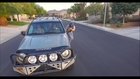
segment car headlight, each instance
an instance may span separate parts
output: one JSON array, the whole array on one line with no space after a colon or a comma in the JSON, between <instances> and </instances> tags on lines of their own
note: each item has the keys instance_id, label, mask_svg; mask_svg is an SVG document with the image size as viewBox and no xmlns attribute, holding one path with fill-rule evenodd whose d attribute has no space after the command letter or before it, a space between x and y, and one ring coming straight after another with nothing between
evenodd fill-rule
<instances>
[{"instance_id":1,"label":"car headlight","mask_svg":"<svg viewBox=\"0 0 140 79\"><path fill-rule=\"evenodd\" d=\"M66 59L70 57L71 55L71 50L65 50L61 55L63 59Z\"/></svg>"},{"instance_id":2,"label":"car headlight","mask_svg":"<svg viewBox=\"0 0 140 79\"><path fill-rule=\"evenodd\" d=\"M45 55L40 55L39 57L39 61L42 62L46 62L47 60L47 56Z\"/></svg>"},{"instance_id":3,"label":"car headlight","mask_svg":"<svg viewBox=\"0 0 140 79\"><path fill-rule=\"evenodd\" d=\"M31 65L32 64L36 63L37 59L36 56L30 56L28 57L28 61Z\"/></svg>"},{"instance_id":4,"label":"car headlight","mask_svg":"<svg viewBox=\"0 0 140 79\"><path fill-rule=\"evenodd\" d=\"M58 59L58 55L55 53L53 53L49 55L49 59L52 61L56 61Z\"/></svg>"},{"instance_id":5,"label":"car headlight","mask_svg":"<svg viewBox=\"0 0 140 79\"><path fill-rule=\"evenodd\" d=\"M18 63L22 63L23 62L23 58L19 57L17 57L17 61ZM19 53L20 56L25 57L27 55L24 53Z\"/></svg>"}]
</instances>

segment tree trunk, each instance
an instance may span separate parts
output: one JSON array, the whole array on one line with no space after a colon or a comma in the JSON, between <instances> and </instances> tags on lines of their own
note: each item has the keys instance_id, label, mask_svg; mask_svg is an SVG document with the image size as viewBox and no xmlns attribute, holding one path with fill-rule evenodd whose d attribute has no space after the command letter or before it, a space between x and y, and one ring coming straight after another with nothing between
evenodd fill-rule
<instances>
[{"instance_id":1,"label":"tree trunk","mask_svg":"<svg viewBox=\"0 0 140 79\"><path fill-rule=\"evenodd\" d=\"M125 19L125 15L123 15L123 25L124 27Z\"/></svg>"},{"instance_id":2,"label":"tree trunk","mask_svg":"<svg viewBox=\"0 0 140 79\"><path fill-rule=\"evenodd\" d=\"M79 13L77 11L76 16L77 17L79 17Z\"/></svg>"},{"instance_id":3,"label":"tree trunk","mask_svg":"<svg viewBox=\"0 0 140 79\"><path fill-rule=\"evenodd\" d=\"M15 20L15 16L14 15L10 15L12 16L12 20L11 20L12 22L14 18Z\"/></svg>"},{"instance_id":4,"label":"tree trunk","mask_svg":"<svg viewBox=\"0 0 140 79\"><path fill-rule=\"evenodd\" d=\"M19 15L17 13L17 19L19 22Z\"/></svg>"},{"instance_id":5,"label":"tree trunk","mask_svg":"<svg viewBox=\"0 0 140 79\"><path fill-rule=\"evenodd\" d=\"M73 11L73 19L74 17L75 19L74 15L75 16Z\"/></svg>"},{"instance_id":6,"label":"tree trunk","mask_svg":"<svg viewBox=\"0 0 140 79\"><path fill-rule=\"evenodd\" d=\"M12 16L13 20L15 17L13 14Z\"/></svg>"},{"instance_id":7,"label":"tree trunk","mask_svg":"<svg viewBox=\"0 0 140 79\"><path fill-rule=\"evenodd\" d=\"M0 17L0 26L7 26L8 24L8 22L6 18L4 17Z\"/></svg>"}]
</instances>

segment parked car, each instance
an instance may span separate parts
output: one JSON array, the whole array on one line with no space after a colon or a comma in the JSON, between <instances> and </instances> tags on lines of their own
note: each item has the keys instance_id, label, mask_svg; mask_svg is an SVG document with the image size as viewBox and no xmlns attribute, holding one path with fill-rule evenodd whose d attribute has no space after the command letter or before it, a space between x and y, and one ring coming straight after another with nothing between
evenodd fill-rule
<instances>
[{"instance_id":1,"label":"parked car","mask_svg":"<svg viewBox=\"0 0 140 79\"><path fill-rule=\"evenodd\" d=\"M21 34L25 36L24 37L21 42L16 52L10 56L11 61L13 65L13 70L23 75L32 75L48 73L52 72L61 71L66 69L73 68L76 58L77 52L72 49L71 44L71 40L73 40L73 34L72 34L75 29L73 30L68 26L64 27L64 26L59 18L52 17L48 17L46 18L38 18L32 21L29 25L26 31L22 31Z\"/></svg>"}]
</instances>

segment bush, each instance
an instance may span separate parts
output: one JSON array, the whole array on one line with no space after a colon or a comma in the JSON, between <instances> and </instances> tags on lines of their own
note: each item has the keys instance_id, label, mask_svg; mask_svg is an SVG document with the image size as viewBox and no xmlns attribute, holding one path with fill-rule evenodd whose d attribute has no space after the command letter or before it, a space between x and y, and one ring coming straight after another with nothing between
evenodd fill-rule
<instances>
[{"instance_id":1,"label":"bush","mask_svg":"<svg viewBox=\"0 0 140 79\"><path fill-rule=\"evenodd\" d=\"M111 24L115 24L116 22L115 21L111 19L109 22Z\"/></svg>"},{"instance_id":2,"label":"bush","mask_svg":"<svg viewBox=\"0 0 140 79\"><path fill-rule=\"evenodd\" d=\"M109 18L110 20L109 16L110 18L109 11L109 7L107 5L106 12L106 21L105 19L106 23L109 23ZM104 12L105 8L104 8L102 13L101 11L101 23L105 22L104 21L104 14L105 16Z\"/></svg>"},{"instance_id":3,"label":"bush","mask_svg":"<svg viewBox=\"0 0 140 79\"><path fill-rule=\"evenodd\" d=\"M116 24L116 27L121 27L123 25L119 20Z\"/></svg>"},{"instance_id":4,"label":"bush","mask_svg":"<svg viewBox=\"0 0 140 79\"><path fill-rule=\"evenodd\" d=\"M97 24L95 23L100 23L101 21L100 16L94 16L90 21L90 23Z\"/></svg>"},{"instance_id":5,"label":"bush","mask_svg":"<svg viewBox=\"0 0 140 79\"><path fill-rule=\"evenodd\" d=\"M15 19L14 17L13 21L17 21L16 17Z\"/></svg>"},{"instance_id":6,"label":"bush","mask_svg":"<svg viewBox=\"0 0 140 79\"><path fill-rule=\"evenodd\" d=\"M117 22L122 20L121 16L117 14L118 15L112 15L112 17L110 21L113 25L113 23L117 23Z\"/></svg>"},{"instance_id":7,"label":"bush","mask_svg":"<svg viewBox=\"0 0 140 79\"><path fill-rule=\"evenodd\" d=\"M11 18L7 18L6 17L7 21L11 21Z\"/></svg>"},{"instance_id":8,"label":"bush","mask_svg":"<svg viewBox=\"0 0 140 79\"><path fill-rule=\"evenodd\" d=\"M74 19L76 21L85 20L81 17L78 17Z\"/></svg>"},{"instance_id":9,"label":"bush","mask_svg":"<svg viewBox=\"0 0 140 79\"><path fill-rule=\"evenodd\" d=\"M34 17L30 17L27 19L34 19Z\"/></svg>"},{"instance_id":10,"label":"bush","mask_svg":"<svg viewBox=\"0 0 140 79\"><path fill-rule=\"evenodd\" d=\"M128 22L129 22L130 18L129 17L125 17L125 23ZM123 22L123 17L119 18L118 22L119 21Z\"/></svg>"}]
</instances>

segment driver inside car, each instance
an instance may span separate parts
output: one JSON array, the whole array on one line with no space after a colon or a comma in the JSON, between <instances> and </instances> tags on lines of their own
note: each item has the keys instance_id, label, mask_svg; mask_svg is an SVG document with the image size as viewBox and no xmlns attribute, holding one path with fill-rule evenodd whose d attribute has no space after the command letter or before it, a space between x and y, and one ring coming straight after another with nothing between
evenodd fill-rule
<instances>
[{"instance_id":1,"label":"driver inside car","mask_svg":"<svg viewBox=\"0 0 140 79\"><path fill-rule=\"evenodd\" d=\"M43 28L38 24L34 31L34 33L44 33L45 32Z\"/></svg>"}]
</instances>

